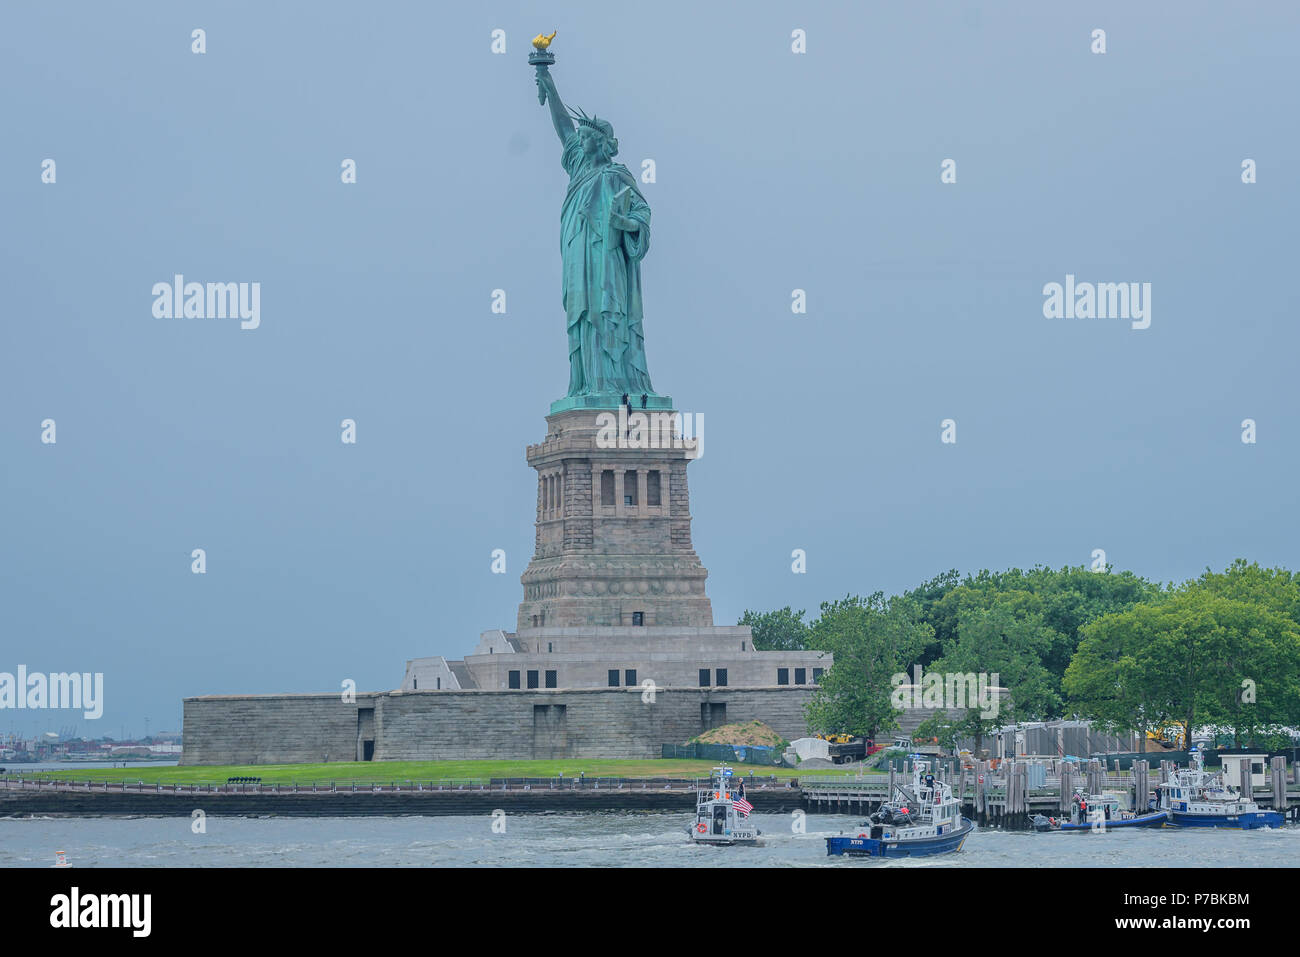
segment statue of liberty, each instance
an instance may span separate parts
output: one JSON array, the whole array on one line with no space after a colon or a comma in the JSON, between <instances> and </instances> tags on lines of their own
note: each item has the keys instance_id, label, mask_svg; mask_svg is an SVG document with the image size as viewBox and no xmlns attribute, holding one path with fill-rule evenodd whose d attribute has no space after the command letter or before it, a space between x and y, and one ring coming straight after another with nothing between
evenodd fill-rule
<instances>
[{"instance_id":1,"label":"statue of liberty","mask_svg":"<svg viewBox=\"0 0 1300 957\"><path fill-rule=\"evenodd\" d=\"M565 108L546 65L555 61L538 39L530 61L536 65L539 100L549 106L554 128L563 146L562 165L570 180L561 215L562 289L569 345L570 379L567 397L556 406L613 406L627 395L629 404L663 408L671 400L654 395L645 358L640 260L647 254L650 234L650 208L627 166L612 161L619 148L610 122ZM590 397L585 400L571 401L573 397Z\"/></svg>"}]
</instances>

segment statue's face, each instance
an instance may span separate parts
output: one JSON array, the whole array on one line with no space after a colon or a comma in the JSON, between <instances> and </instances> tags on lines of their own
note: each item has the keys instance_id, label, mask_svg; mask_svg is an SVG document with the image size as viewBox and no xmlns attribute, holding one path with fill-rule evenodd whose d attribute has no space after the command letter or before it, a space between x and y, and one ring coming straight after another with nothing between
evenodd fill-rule
<instances>
[{"instance_id":1,"label":"statue's face","mask_svg":"<svg viewBox=\"0 0 1300 957\"><path fill-rule=\"evenodd\" d=\"M580 128L580 140L583 151L585 155L594 157L600 155L603 142L603 136L598 132L587 127Z\"/></svg>"}]
</instances>

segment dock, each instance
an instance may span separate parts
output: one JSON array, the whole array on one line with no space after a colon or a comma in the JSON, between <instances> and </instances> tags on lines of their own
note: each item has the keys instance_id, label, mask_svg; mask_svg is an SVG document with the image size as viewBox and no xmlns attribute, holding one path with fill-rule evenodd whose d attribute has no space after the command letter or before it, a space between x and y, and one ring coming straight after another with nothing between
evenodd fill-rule
<instances>
[{"instance_id":1,"label":"dock","mask_svg":"<svg viewBox=\"0 0 1300 957\"><path fill-rule=\"evenodd\" d=\"M965 767L955 760L938 761L937 776L952 786L954 795L962 800L963 814L982 826L1028 829L1033 815L1068 816L1075 787L1092 794L1110 791L1128 795L1130 808L1144 811L1155 796L1154 787L1168 780L1176 764L1163 760L1153 769L1148 761L1134 761L1131 772L1107 767L1097 758L1080 767L1060 762L1038 787L1029 786L1029 762L1005 762L995 770L987 760ZM867 814L877 809L893 792L894 785L908 779L910 765L905 762L903 772L852 777L801 775L799 781L805 806L810 812ZM1234 782L1262 808L1281 810L1290 822L1300 820L1300 785L1295 768L1288 772L1283 757L1272 758L1268 770L1269 782L1265 788L1252 787L1245 767L1240 782Z\"/></svg>"}]
</instances>

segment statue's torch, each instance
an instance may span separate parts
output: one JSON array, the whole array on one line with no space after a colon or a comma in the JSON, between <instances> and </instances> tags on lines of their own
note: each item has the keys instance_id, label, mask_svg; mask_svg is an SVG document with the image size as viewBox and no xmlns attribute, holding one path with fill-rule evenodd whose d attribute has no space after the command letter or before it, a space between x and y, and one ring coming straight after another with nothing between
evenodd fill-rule
<instances>
[{"instance_id":1,"label":"statue's torch","mask_svg":"<svg viewBox=\"0 0 1300 957\"><path fill-rule=\"evenodd\" d=\"M547 49L558 31L553 31L551 35L547 36L540 34L532 40L533 50L529 55L528 62L536 67L536 75L539 81L548 71L548 67L555 62L555 56ZM539 104L546 105L546 93L545 86L539 82Z\"/></svg>"}]
</instances>

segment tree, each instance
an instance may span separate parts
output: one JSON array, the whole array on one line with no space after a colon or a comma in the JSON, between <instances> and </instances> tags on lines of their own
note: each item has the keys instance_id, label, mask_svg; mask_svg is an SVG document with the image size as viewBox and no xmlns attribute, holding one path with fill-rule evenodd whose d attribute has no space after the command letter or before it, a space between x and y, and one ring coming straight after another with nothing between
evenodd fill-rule
<instances>
[{"instance_id":1,"label":"tree","mask_svg":"<svg viewBox=\"0 0 1300 957\"><path fill-rule=\"evenodd\" d=\"M753 649L758 650L804 650L807 646L809 627L803 620L805 609L794 612L788 606L778 610L762 613L746 610L737 624L750 626L753 634Z\"/></svg>"},{"instance_id":2,"label":"tree","mask_svg":"<svg viewBox=\"0 0 1300 957\"><path fill-rule=\"evenodd\" d=\"M937 575L916 588L903 593L905 597L915 603L922 619L929 622L935 629L935 636L920 655L919 664L926 667L942 653L942 642L946 635L940 633L937 613L945 597L963 584L960 574L955 568Z\"/></svg>"},{"instance_id":3,"label":"tree","mask_svg":"<svg viewBox=\"0 0 1300 957\"><path fill-rule=\"evenodd\" d=\"M1154 730L1173 720L1182 723L1190 735L1197 723L1227 723L1238 737L1294 720L1300 679L1300 632L1295 621L1262 604L1224 597L1232 589L1197 581L1167 593L1163 599L1102 617L1084 628L1085 635L1065 675L1064 689L1084 714L1112 730Z\"/></svg>"},{"instance_id":4,"label":"tree","mask_svg":"<svg viewBox=\"0 0 1300 957\"><path fill-rule=\"evenodd\" d=\"M1225 663L1239 679L1216 688L1213 705L1216 722L1231 726L1237 746L1245 736L1255 741L1276 740L1286 727L1300 723L1300 692L1295 677L1296 665L1286 643L1274 640L1262 630L1236 648L1236 658ZM1281 568L1266 569L1238 557L1222 574L1208 570L1188 588L1244 603L1279 614L1300 631L1300 576Z\"/></svg>"},{"instance_id":5,"label":"tree","mask_svg":"<svg viewBox=\"0 0 1300 957\"><path fill-rule=\"evenodd\" d=\"M1063 700L1060 683L1080 640L1080 627L1098 617L1125 609L1159 594L1159 587L1129 572L1096 573L1082 566L1054 570L1039 565L1027 571L1013 568L1003 572L982 571L954 585L951 571L907 594L918 599L925 610L925 618L935 629L935 640L924 663L930 666L958 641L962 615L975 608L991 611L1001 608L1015 618L1036 620L1049 630L1050 644L1039 649L1040 661L1050 678L1051 693L1042 697L1043 711L1034 711L1034 717L1060 717Z\"/></svg>"},{"instance_id":6,"label":"tree","mask_svg":"<svg viewBox=\"0 0 1300 957\"><path fill-rule=\"evenodd\" d=\"M1216 573L1207 569L1192 586L1223 597L1252 603L1266 607L1300 624L1300 576L1281 568L1265 569L1254 563L1248 563L1239 557L1223 573Z\"/></svg>"},{"instance_id":7,"label":"tree","mask_svg":"<svg viewBox=\"0 0 1300 957\"><path fill-rule=\"evenodd\" d=\"M824 673L806 711L810 726L819 730L843 732L871 738L897 727L897 713L891 700L892 676L905 673L934 635L930 626L921 620L917 605L904 597L886 599L881 591L865 599L855 596L821 604L821 613L809 630L808 648L833 653L833 666Z\"/></svg>"},{"instance_id":8,"label":"tree","mask_svg":"<svg viewBox=\"0 0 1300 957\"><path fill-rule=\"evenodd\" d=\"M945 642L942 656L930 665L930 672L984 675L989 684L1008 689L1008 698L993 698L997 706L987 710L967 705L958 720L975 739L976 750L980 747L984 736L997 726L1019 719L1038 717L1058 711L1061 703L1055 678L1042 663L1046 654L1061 641L1059 634L1045 623L1041 614L1026 607L1028 603L1022 597L987 608L974 602L958 611L956 635Z\"/></svg>"}]
</instances>

